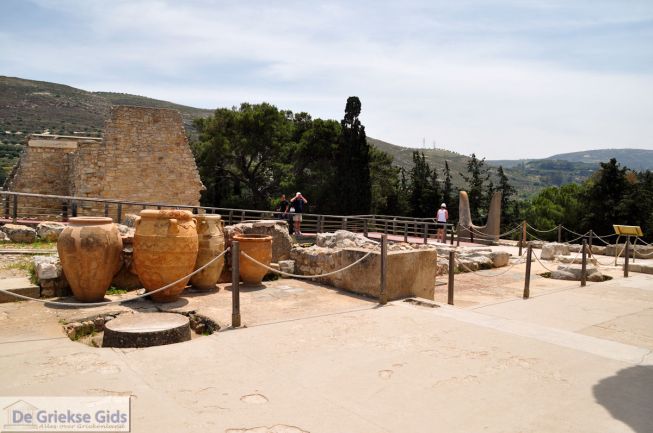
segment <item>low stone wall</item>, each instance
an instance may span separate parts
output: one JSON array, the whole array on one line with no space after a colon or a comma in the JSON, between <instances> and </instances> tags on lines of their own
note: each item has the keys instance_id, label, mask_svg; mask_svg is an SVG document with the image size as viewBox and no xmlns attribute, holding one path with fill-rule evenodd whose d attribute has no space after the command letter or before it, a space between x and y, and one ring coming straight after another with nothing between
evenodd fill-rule
<instances>
[{"instance_id":1,"label":"low stone wall","mask_svg":"<svg viewBox=\"0 0 653 433\"><path fill-rule=\"evenodd\" d=\"M394 300L409 297L418 297L434 300L437 254L435 250L425 250L394 251L388 252L388 264L386 292L388 300ZM295 272L302 275L317 275L342 269L365 256L370 251L358 248L333 249L317 247L309 248L294 248L291 252L291 257L295 262ZM379 252L373 251L368 257L358 264L342 272L329 276L317 278L319 282L352 292L374 297L378 297L380 293L380 266L381 258Z\"/></svg>"}]
</instances>

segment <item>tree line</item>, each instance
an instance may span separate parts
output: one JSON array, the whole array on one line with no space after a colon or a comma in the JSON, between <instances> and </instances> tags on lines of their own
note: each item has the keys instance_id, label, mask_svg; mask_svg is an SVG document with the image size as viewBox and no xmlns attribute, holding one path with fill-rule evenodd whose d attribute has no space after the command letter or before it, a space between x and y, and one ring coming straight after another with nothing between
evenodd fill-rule
<instances>
[{"instance_id":1,"label":"tree line","mask_svg":"<svg viewBox=\"0 0 653 433\"><path fill-rule=\"evenodd\" d=\"M452 183L452 175L448 163L440 170L430 167L423 153L415 150L412 156L413 166L408 170L394 166L392 156L368 144L364 127L360 119L362 104L357 96L347 98L343 117L340 121L315 118L306 112L296 113L280 109L268 103L254 104L243 103L238 107L216 109L211 117L194 120L200 140L192 145L201 177L207 189L201 198L204 206L262 209L273 209L280 194L300 191L308 198L310 213L345 215L377 214L423 217L433 217L442 202L447 204L451 220L456 221L458 217L458 191ZM510 228L525 219L536 228L546 230L561 224L580 233L592 229L601 234L612 233L612 223L641 225L646 232L653 228L653 180L650 171L636 173L621 166L614 160L601 164L599 170L585 183L546 188L530 200L515 200L516 193L502 167L492 168L474 154L468 159L465 172L461 173L472 207L472 220L479 225L484 223L492 194L496 191L502 192L502 227Z\"/></svg>"}]
</instances>

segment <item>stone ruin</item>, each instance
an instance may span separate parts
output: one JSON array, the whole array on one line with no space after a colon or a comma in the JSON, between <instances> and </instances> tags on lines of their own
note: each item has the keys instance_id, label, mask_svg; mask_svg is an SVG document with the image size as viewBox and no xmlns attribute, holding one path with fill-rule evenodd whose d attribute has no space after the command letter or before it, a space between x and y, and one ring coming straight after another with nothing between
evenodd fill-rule
<instances>
[{"instance_id":1,"label":"stone ruin","mask_svg":"<svg viewBox=\"0 0 653 433\"><path fill-rule=\"evenodd\" d=\"M470 206L468 195L466 191L460 191L459 196L459 218L458 229L459 231L458 238L470 240L473 236L478 241L498 241L500 233L501 207L501 203L502 193L499 191L495 191L492 196L488 213L486 225L482 226L473 225Z\"/></svg>"},{"instance_id":2,"label":"stone ruin","mask_svg":"<svg viewBox=\"0 0 653 433\"><path fill-rule=\"evenodd\" d=\"M146 202L160 202L180 205L199 206L200 193L204 188L184 130L181 114L177 110L124 106L114 106L105 125L103 138L58 136L46 134L35 134L30 136L25 151L5 183L5 190L18 192L100 198ZM19 207L30 207L30 214L39 214L42 220L47 215L55 216L62 214L61 202L50 199L20 197ZM85 202L79 204L79 215L103 213L104 205L100 203ZM123 212L137 212L141 208L124 206Z\"/></svg>"}]
</instances>

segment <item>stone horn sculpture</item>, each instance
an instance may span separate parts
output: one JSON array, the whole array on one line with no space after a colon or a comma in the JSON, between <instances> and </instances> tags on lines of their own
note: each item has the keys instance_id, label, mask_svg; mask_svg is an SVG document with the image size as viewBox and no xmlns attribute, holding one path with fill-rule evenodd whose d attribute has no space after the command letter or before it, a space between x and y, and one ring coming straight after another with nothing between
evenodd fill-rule
<instances>
[{"instance_id":1,"label":"stone horn sculpture","mask_svg":"<svg viewBox=\"0 0 653 433\"><path fill-rule=\"evenodd\" d=\"M500 191L495 191L492 196L486 225L482 226L477 226L473 224L471 217L471 213L468 195L466 191L459 191L459 223L458 223L459 237L469 239L472 237L470 231L473 231L473 236L477 239L498 241L499 237L500 231L501 207L501 201L502 195Z\"/></svg>"}]
</instances>

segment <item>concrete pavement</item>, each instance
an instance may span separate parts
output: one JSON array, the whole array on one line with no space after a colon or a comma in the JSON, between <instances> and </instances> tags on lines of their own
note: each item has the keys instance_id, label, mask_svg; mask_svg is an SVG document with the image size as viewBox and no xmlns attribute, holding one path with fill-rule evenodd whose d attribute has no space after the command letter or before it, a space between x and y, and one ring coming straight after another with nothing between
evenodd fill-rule
<instances>
[{"instance_id":1,"label":"concrete pavement","mask_svg":"<svg viewBox=\"0 0 653 433\"><path fill-rule=\"evenodd\" d=\"M467 305L430 308L399 301L380 307L372 300L353 296L321 286L288 279L266 284L267 289L244 292L243 316L248 328L224 331L180 344L143 349L97 349L66 339L58 321L81 313L46 307L27 302L0 305L0 394L5 395L132 395L133 431L140 432L355 432L653 432L653 289L653 276L639 274L579 288L576 283L543 280L534 285L534 297L526 301L518 298L518 281L494 285L506 291L492 296L475 287L484 279L470 275L467 283L457 275L461 298L467 298ZM192 296L178 308L196 308L224 323L229 318L228 289L214 295Z\"/></svg>"}]
</instances>

